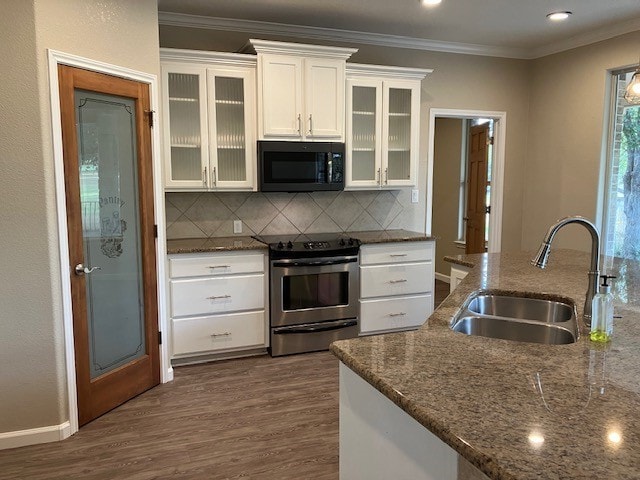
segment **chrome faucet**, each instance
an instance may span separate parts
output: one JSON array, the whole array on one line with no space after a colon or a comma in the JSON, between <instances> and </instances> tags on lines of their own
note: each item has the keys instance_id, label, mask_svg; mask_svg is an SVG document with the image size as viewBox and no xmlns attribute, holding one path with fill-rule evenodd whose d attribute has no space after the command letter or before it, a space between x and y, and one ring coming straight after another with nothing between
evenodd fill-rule
<instances>
[{"instance_id":1,"label":"chrome faucet","mask_svg":"<svg viewBox=\"0 0 640 480\"><path fill-rule=\"evenodd\" d=\"M584 217L578 216L570 216L558 220L555 224L550 227L536 256L531 260L531 264L540 268L545 268L550 253L551 243L555 235L560 229L566 225L574 223L581 224L588 230L592 237L591 260L590 270L588 273L588 288L586 294L583 316L585 322L587 326L591 326L592 310L592 300L598 289L599 270L598 265L599 261L600 241L599 233L594 224Z\"/></svg>"}]
</instances>

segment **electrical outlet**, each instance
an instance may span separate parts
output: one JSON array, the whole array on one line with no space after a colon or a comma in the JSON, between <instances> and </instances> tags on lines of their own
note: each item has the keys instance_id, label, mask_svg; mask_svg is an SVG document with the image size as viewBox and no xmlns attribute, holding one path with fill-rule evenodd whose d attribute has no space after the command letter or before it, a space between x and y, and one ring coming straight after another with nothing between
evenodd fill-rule
<instances>
[{"instance_id":1,"label":"electrical outlet","mask_svg":"<svg viewBox=\"0 0 640 480\"><path fill-rule=\"evenodd\" d=\"M233 232L237 234L238 233L242 233L242 220L234 220L233 223Z\"/></svg>"},{"instance_id":2,"label":"electrical outlet","mask_svg":"<svg viewBox=\"0 0 640 480\"><path fill-rule=\"evenodd\" d=\"M411 203L415 203L414 204L419 202L419 190L417 189L412 189L411 194Z\"/></svg>"}]
</instances>

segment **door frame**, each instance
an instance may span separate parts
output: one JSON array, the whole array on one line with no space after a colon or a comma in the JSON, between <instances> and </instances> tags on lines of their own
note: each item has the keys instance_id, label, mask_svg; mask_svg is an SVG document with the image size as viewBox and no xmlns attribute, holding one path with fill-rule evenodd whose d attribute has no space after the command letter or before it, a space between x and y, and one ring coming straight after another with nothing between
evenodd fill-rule
<instances>
[{"instance_id":1,"label":"door frame","mask_svg":"<svg viewBox=\"0 0 640 480\"><path fill-rule=\"evenodd\" d=\"M162 182L162 165L160 153L160 140L158 79L156 75L142 72L54 50L48 49L48 61L55 188L61 282L61 293L63 317L64 349L66 370L68 411L70 427L69 436L78 431L78 409L76 385L75 359L70 271L69 245L67 225L65 186L58 72L58 65L62 64L149 84L151 110L155 112L154 118L156 122L151 133L155 224L158 230L156 245L157 294L158 310L158 329L165 334L160 349L160 374L162 384L173 380L173 370L170 364L166 302L166 243L164 205L164 192Z\"/></svg>"},{"instance_id":2,"label":"door frame","mask_svg":"<svg viewBox=\"0 0 640 480\"><path fill-rule=\"evenodd\" d=\"M504 180L505 152L506 124L507 113L503 111L494 111L453 109L431 108L429 112L428 142L426 204L432 206L426 210L426 234L431 236L433 201L433 178L435 131L435 118L470 118L475 117L490 118L494 120L494 154L491 181L491 219L487 253L496 253L501 251L502 223Z\"/></svg>"}]
</instances>

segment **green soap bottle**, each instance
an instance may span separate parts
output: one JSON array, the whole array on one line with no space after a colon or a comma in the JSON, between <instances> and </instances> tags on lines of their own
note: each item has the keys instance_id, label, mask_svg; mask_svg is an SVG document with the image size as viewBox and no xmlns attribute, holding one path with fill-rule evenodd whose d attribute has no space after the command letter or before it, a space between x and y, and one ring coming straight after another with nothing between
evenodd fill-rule
<instances>
[{"instance_id":1,"label":"green soap bottle","mask_svg":"<svg viewBox=\"0 0 640 480\"><path fill-rule=\"evenodd\" d=\"M613 299L613 295L611 292L611 285L607 280L616 278L615 276L601 275L602 283L600 286L598 294L595 295L592 302L592 315L590 335L590 340L594 342L605 343L610 341L613 329L613 316L614 312Z\"/></svg>"}]
</instances>

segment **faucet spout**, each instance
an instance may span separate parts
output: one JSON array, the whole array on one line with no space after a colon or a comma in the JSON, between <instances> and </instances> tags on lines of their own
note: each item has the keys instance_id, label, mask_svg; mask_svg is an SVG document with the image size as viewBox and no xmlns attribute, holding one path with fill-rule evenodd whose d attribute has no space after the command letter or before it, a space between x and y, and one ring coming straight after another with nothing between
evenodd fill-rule
<instances>
[{"instance_id":1,"label":"faucet spout","mask_svg":"<svg viewBox=\"0 0 640 480\"><path fill-rule=\"evenodd\" d=\"M589 282L585 300L583 315L584 320L588 327L591 325L592 310L592 301L598 289L599 267L598 269L600 246L600 238L598 230L592 222L585 218L580 216L570 216L561 219L550 227L537 253L531 261L531 264L539 268L545 268L549 257L552 242L557 232L563 227L569 224L579 224L583 226L589 231L592 241L590 270L588 273L588 278Z\"/></svg>"}]
</instances>

